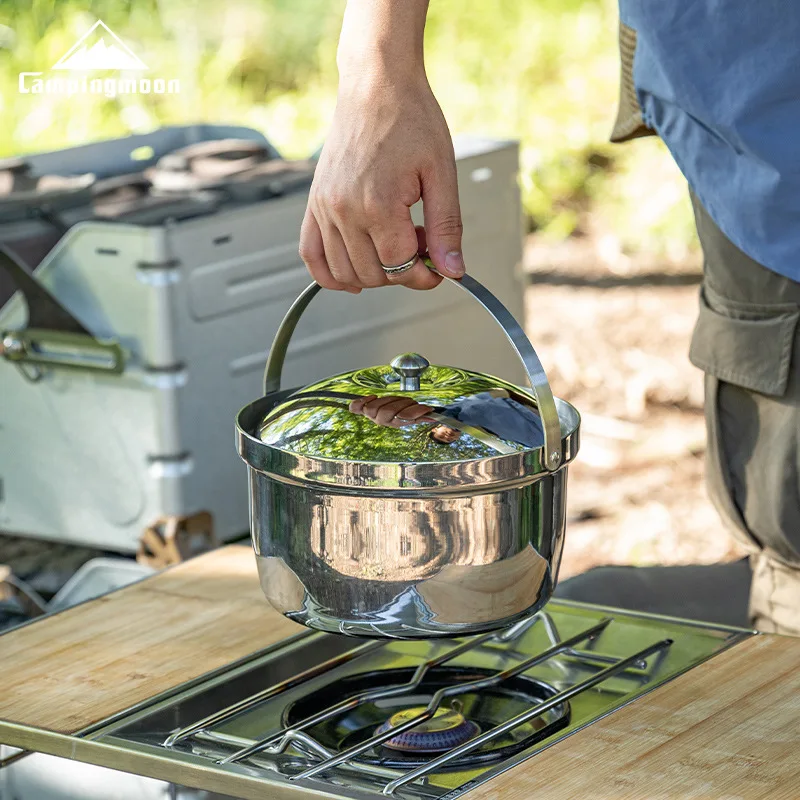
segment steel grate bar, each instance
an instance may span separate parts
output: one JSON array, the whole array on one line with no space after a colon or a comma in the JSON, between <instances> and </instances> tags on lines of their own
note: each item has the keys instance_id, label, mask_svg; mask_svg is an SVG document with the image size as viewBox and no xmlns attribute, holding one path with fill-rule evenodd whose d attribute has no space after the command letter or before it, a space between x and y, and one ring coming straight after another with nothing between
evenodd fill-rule
<instances>
[{"instance_id":1,"label":"steel grate bar","mask_svg":"<svg viewBox=\"0 0 800 800\"><path fill-rule=\"evenodd\" d=\"M542 611L499 632L492 632L466 640L417 666L411 678L405 683L358 693L262 739L250 741L215 733L213 728L289 689L384 646L387 642L375 641L341 655L289 679L250 696L170 735L164 743L167 747L191 737L229 744L239 749L215 763L226 765L260 754L278 755L292 746L312 760L315 756L319 761L298 774L287 776L292 781L312 778L331 769L353 770L387 780L382 789L383 795L392 796L398 789L431 774L439 768L552 709L610 677L624 673L637 678L648 678L647 658L658 652L661 661L673 640L663 640L626 658L619 658L594 650L594 641L613 620L610 616L564 641L548 612ZM563 656L600 670L593 675L469 741L399 776L396 770L378 767L363 768L354 759L368 750L430 719L445 699L494 686L547 661L563 666L557 656ZM506 644L524 635L537 622L542 622L551 647L491 676L441 688L432 697L427 707L414 717L399 725L338 753L332 752L307 733L307 729L367 702L388 698L411 692L421 684L428 671L472 650L491 646L492 642Z\"/></svg>"},{"instance_id":2,"label":"steel grate bar","mask_svg":"<svg viewBox=\"0 0 800 800\"><path fill-rule=\"evenodd\" d=\"M598 636L610 623L612 618L605 618L593 626L549 649L491 677L454 685L439 690L434 694L425 710L398 726L376 735L306 770L291 779L296 780L312 777L345 762L433 717L444 699L474 690L478 690L494 686L527 670L543 662L583 641Z\"/></svg>"},{"instance_id":3,"label":"steel grate bar","mask_svg":"<svg viewBox=\"0 0 800 800\"><path fill-rule=\"evenodd\" d=\"M303 720L292 727L266 737L217 762L222 765L241 760L262 751L277 754L283 751L291 742L291 734L296 731L301 731L318 723L373 699L381 699L402 694L417 687L429 670L446 662L472 649L478 648L490 641L508 643L520 637L540 620L541 612L522 620L499 632L491 632L469 639L456 647L420 665L408 683L393 687L361 693Z\"/></svg>"},{"instance_id":4,"label":"steel grate bar","mask_svg":"<svg viewBox=\"0 0 800 800\"><path fill-rule=\"evenodd\" d=\"M411 679L406 683L390 687L360 693L303 720L290 728L285 729L262 739L217 762L222 765L238 761L265 750L272 754L281 753L291 742L291 736L296 732L302 731L345 711L351 710L366 702L400 695L417 687L431 668L438 666L495 637L495 633L488 633L474 639L469 640L442 654L419 665Z\"/></svg>"},{"instance_id":5,"label":"steel grate bar","mask_svg":"<svg viewBox=\"0 0 800 800\"><path fill-rule=\"evenodd\" d=\"M392 781L385 785L382 793L387 796L393 795L397 789L410 783L455 759L491 741L495 738L542 714L559 704L567 701L578 694L589 689L655 653L666 650L674 641L670 639L665 639L654 644L629 657L622 660L580 683L555 695L546 701L469 741ZM299 777L309 776L320 769L308 770Z\"/></svg>"},{"instance_id":6,"label":"steel grate bar","mask_svg":"<svg viewBox=\"0 0 800 800\"><path fill-rule=\"evenodd\" d=\"M293 745L300 751L309 756L315 756L325 758L330 757L333 753L311 737L301 732L293 736ZM239 747L252 743L237 736L204 730L195 735L196 741L201 743L220 744L224 746L232 746ZM354 763L345 765L341 768L357 773L389 779L397 777L397 771L389 768L381 767L375 765Z\"/></svg>"},{"instance_id":7,"label":"steel grate bar","mask_svg":"<svg viewBox=\"0 0 800 800\"><path fill-rule=\"evenodd\" d=\"M354 649L313 667L287 680L274 685L204 718L193 724L170 734L164 742L164 746L169 747L206 729L227 721L238 714L252 707L337 666L369 653L384 646L385 642L375 641Z\"/></svg>"}]
</instances>

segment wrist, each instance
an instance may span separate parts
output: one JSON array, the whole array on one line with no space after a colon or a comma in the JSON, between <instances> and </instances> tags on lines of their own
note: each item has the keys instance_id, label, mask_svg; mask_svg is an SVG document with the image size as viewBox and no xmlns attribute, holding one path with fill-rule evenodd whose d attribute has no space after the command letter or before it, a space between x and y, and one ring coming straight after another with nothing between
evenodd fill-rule
<instances>
[{"instance_id":1,"label":"wrist","mask_svg":"<svg viewBox=\"0 0 800 800\"><path fill-rule=\"evenodd\" d=\"M422 60L414 61L394 59L393 54L378 50L371 50L367 52L362 51L357 54L347 54L340 56L337 60L339 75L339 92L366 91L395 86L402 86L420 82L427 82L427 78Z\"/></svg>"},{"instance_id":2,"label":"wrist","mask_svg":"<svg viewBox=\"0 0 800 800\"><path fill-rule=\"evenodd\" d=\"M383 83L425 76L423 50L424 31L428 0L348 0L343 22L337 55L337 63L341 81L376 80Z\"/></svg>"}]
</instances>

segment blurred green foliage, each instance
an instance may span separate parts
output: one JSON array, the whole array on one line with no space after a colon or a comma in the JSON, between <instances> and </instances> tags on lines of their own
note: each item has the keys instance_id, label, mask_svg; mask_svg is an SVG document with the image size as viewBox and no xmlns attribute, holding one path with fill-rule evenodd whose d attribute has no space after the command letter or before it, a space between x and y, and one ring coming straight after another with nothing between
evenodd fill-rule
<instances>
[{"instance_id":1,"label":"blurred green foliage","mask_svg":"<svg viewBox=\"0 0 800 800\"><path fill-rule=\"evenodd\" d=\"M57 148L86 141L148 130L163 124L208 121L244 124L260 129L288 156L306 156L321 143L335 105L337 77L334 54L345 0L128 0L31 0L25 3L0 0L0 109L4 123L0 141L0 155ZM618 81L616 0L431 0L426 39L426 61L431 82L452 130L521 139L522 193L531 228L556 237L598 229L611 236L622 251L644 250L679 258L692 246L693 236L683 182L661 144L651 140L615 147L606 142L615 115ZM108 99L96 96L46 97L19 94L17 87L19 71L47 71L98 18L104 20L158 76L181 79L180 95L131 95Z\"/></svg>"}]
</instances>

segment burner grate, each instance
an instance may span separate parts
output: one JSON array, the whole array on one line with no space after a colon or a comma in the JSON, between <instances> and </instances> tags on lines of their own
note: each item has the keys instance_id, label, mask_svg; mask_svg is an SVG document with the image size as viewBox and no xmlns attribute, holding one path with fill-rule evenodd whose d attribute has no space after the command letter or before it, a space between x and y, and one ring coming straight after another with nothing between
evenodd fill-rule
<instances>
[{"instance_id":1,"label":"burner grate","mask_svg":"<svg viewBox=\"0 0 800 800\"><path fill-rule=\"evenodd\" d=\"M649 682L673 640L666 637L626 657L608 655L594 649L594 641L614 620L606 617L568 638L562 638L550 613L540 612L502 631L471 638L453 646L419 664L408 681L357 693L260 739L248 740L229 736L215 729L242 713L311 679L385 646L383 641L371 642L244 699L170 735L163 744L170 747L185 741L212 742L238 749L215 762L220 766L238 763L260 755L278 756L291 747L302 755L307 764L286 777L292 781L309 779L334 770L353 771L379 778L383 795L392 796L401 788L440 771L499 738L557 708L564 708L571 699L613 677L624 676L643 686ZM431 720L441 710L443 702L469 692L477 692L495 687L545 663L554 665L564 673L567 687L503 722L444 752L434 755L425 763L403 771L357 761L359 756ZM536 655L522 658L514 665L477 679L442 687L435 692L426 706L408 715L398 724L386 729L379 728L368 738L335 753L308 732L317 725L370 702L411 695L431 671L474 649L500 645L512 652L513 643L537 623L543 627L551 646ZM576 681L570 679L577 667L589 676Z\"/></svg>"},{"instance_id":2,"label":"burner grate","mask_svg":"<svg viewBox=\"0 0 800 800\"><path fill-rule=\"evenodd\" d=\"M383 789L383 794L389 796L394 794L396 790L446 765L449 761L467 754L503 734L545 712L559 703L563 703L646 658L667 648L672 644L672 640L665 639L650 646L583 681L570 688L560 692L548 700L523 713L432 760L422 767L411 770L404 775L388 782ZM333 766L340 756L318 765L297 777L308 777Z\"/></svg>"},{"instance_id":3,"label":"burner grate","mask_svg":"<svg viewBox=\"0 0 800 800\"><path fill-rule=\"evenodd\" d=\"M438 708L431 718L356 757L358 762L407 769L427 763L432 756L428 744L434 744L433 750L445 751L553 696L557 691L553 685L526 675L520 675L478 692L467 690ZM422 712L438 690L496 675L497 670L476 665L453 666L431 668L420 686L411 694L364 703L354 710L336 716L306 731L318 741L340 751L373 735L390 729L396 731L399 724ZM409 667L389 668L383 667L370 671L347 674L303 695L283 708L282 723L287 729L320 709L331 706L331 697L349 697L366 689L404 684L414 669ZM570 707L563 704L532 722L519 728L466 758L449 763L448 770L460 771L497 764L564 728L570 722ZM439 741L440 734L425 732L440 727L441 720L448 719L457 723L454 737L446 736L449 741Z\"/></svg>"}]
</instances>

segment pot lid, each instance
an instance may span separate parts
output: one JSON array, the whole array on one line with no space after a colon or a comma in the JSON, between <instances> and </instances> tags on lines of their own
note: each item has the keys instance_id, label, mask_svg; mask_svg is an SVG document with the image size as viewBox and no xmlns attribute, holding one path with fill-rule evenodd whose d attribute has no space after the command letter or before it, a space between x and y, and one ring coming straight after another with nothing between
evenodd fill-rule
<instances>
[{"instance_id":1,"label":"pot lid","mask_svg":"<svg viewBox=\"0 0 800 800\"><path fill-rule=\"evenodd\" d=\"M543 441L542 426L534 397L521 388L493 376L448 366L432 365L420 354L407 353L398 356L388 365L375 366L337 375L299 390L270 411L257 427L256 435L264 443L282 451L327 460L400 464L405 463L471 461L540 448ZM428 408L421 417L404 425L395 417L391 425L379 424L364 414L350 410L352 400L373 395L377 405L392 404L391 409L419 404ZM424 411L416 406L417 415Z\"/></svg>"}]
</instances>

